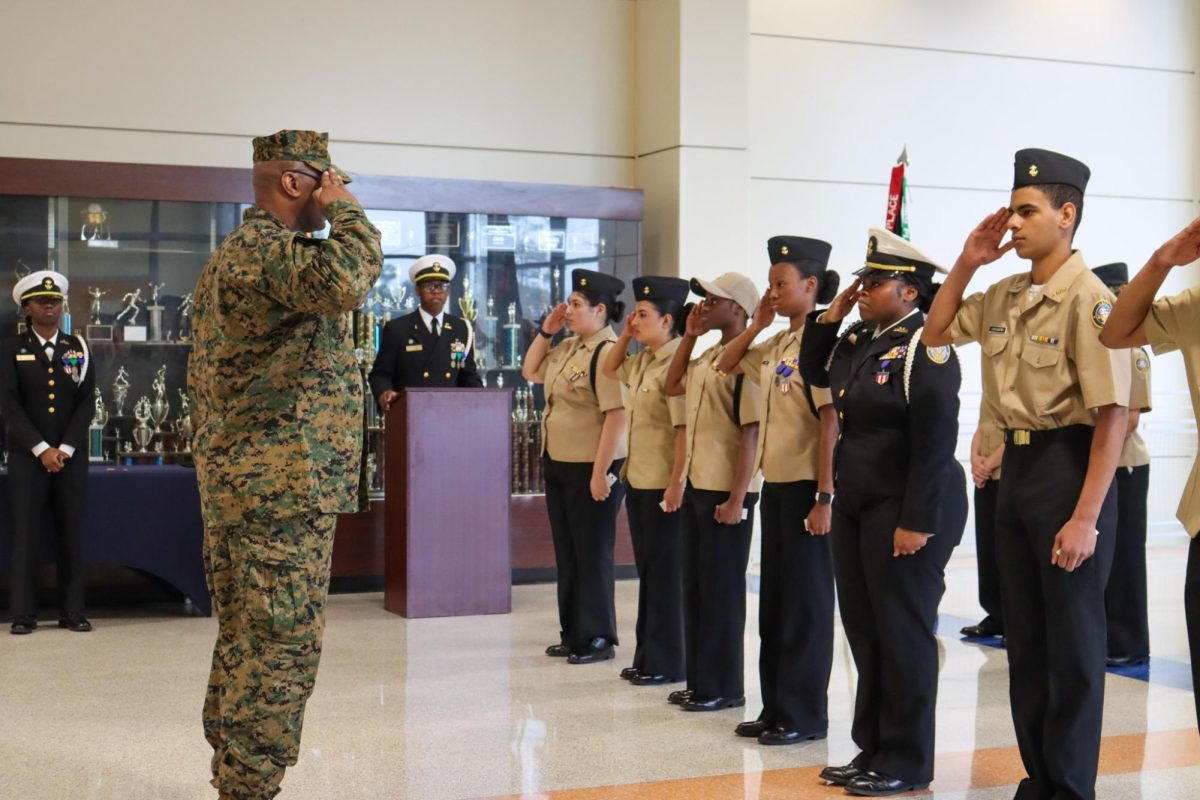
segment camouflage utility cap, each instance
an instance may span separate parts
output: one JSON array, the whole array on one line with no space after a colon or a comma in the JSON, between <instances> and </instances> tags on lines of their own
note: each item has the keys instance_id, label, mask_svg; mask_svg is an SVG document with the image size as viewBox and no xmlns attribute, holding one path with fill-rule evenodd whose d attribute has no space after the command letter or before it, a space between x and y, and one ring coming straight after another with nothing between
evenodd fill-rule
<instances>
[{"instance_id":1,"label":"camouflage utility cap","mask_svg":"<svg viewBox=\"0 0 1200 800\"><path fill-rule=\"evenodd\" d=\"M281 130L269 136L256 137L253 141L253 163L268 161L299 161L321 172L331 169L336 171L344 183L352 182L349 174L332 164L328 150L328 133L302 130Z\"/></svg>"}]
</instances>

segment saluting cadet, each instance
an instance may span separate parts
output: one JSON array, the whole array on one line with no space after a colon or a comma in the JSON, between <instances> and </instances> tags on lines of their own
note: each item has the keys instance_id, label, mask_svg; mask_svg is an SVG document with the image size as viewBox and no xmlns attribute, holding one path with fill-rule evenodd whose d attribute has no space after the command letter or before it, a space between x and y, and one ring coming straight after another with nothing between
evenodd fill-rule
<instances>
[{"instance_id":1,"label":"saluting cadet","mask_svg":"<svg viewBox=\"0 0 1200 800\"><path fill-rule=\"evenodd\" d=\"M653 685L677 682L685 678L682 581L681 507L684 490L684 401L665 392L666 371L679 344L678 333L686 321L684 305L689 289L686 280L670 277L641 277L633 279L635 305L615 346L608 348L603 374L624 384L629 433L628 454L620 476L627 484L625 500L639 581L639 592L635 650L632 665L620 674L634 685ZM627 358L628 346L635 337L643 349L636 355Z\"/></svg>"},{"instance_id":2,"label":"saluting cadet","mask_svg":"<svg viewBox=\"0 0 1200 800\"><path fill-rule=\"evenodd\" d=\"M938 606L945 589L944 568L963 533L967 512L964 471L955 459L961 373L956 354L950 346L926 347L920 344L923 313L937 289L933 275L946 272L914 246L887 230L870 229L866 265L856 273L860 277L821 314L812 313L801 348L799 370L809 384L831 390L840 426L834 464L837 497L833 509L833 553L842 620L859 675L851 735L861 751L848 765L825 768L820 777L854 795L880 796L927 788L933 777L938 650L934 629ZM856 304L862 320L838 339L840 323Z\"/></svg>"},{"instance_id":3,"label":"saluting cadet","mask_svg":"<svg viewBox=\"0 0 1200 800\"><path fill-rule=\"evenodd\" d=\"M746 610L746 574L753 529L753 514L761 483L754 465L758 436L759 390L757 384L743 375L722 374L715 369L728 343L743 332L759 298L751 278L737 273L725 273L710 281L692 278L691 290L704 299L688 314L686 330L671 362L667 378L667 393L686 399L685 470L687 481L683 507L684 591L687 686L668 695L669 702L693 701L686 708L698 710L718 707L731 698L744 698L744 633ZM721 340L695 359L691 358L697 338L710 331L719 331Z\"/></svg>"},{"instance_id":4,"label":"saluting cadet","mask_svg":"<svg viewBox=\"0 0 1200 800\"><path fill-rule=\"evenodd\" d=\"M1178 350L1182 353L1194 414L1200 422L1200 309L1200 286L1194 286L1180 293L1155 300L1155 295L1172 268L1193 262L1200 257L1200 218L1158 248L1141 270L1123 290L1100 337L1104 345L1114 348L1151 346L1157 354ZM1176 515L1191 539L1187 562L1184 592L1184 603L1198 725L1200 725L1200 454L1191 469Z\"/></svg>"},{"instance_id":5,"label":"saluting cadet","mask_svg":"<svg viewBox=\"0 0 1200 800\"><path fill-rule=\"evenodd\" d=\"M547 505L553 538L557 571L560 641L546 648L547 655L566 658L572 665L612 659L617 639L614 594L614 554L616 517L625 493L625 484L618 479L627 450L626 433L627 417L619 382L603 374L601 358L605 349L617 339L610 324L621 318L625 304L616 299L625 284L613 276L576 268L571 276L573 290L566 303L556 306L544 320L524 359L522 373L527 382L543 384L546 404L542 422L542 436ZM549 342L565 325L575 334L551 349Z\"/></svg>"},{"instance_id":6,"label":"saluting cadet","mask_svg":"<svg viewBox=\"0 0 1200 800\"><path fill-rule=\"evenodd\" d=\"M386 411L404 388L433 387L482 387L482 381L477 371L474 355L474 330L469 322L444 311L451 283L456 273L455 263L444 255L425 255L410 266L409 275L420 301L417 311L390 321L383 329L379 351L368 378L371 389L381 408Z\"/></svg>"},{"instance_id":7,"label":"saluting cadet","mask_svg":"<svg viewBox=\"0 0 1200 800\"><path fill-rule=\"evenodd\" d=\"M13 298L26 318L26 331L0 340L0 407L8 433L10 503L12 512L11 634L31 634L37 628L36 563L42 509L50 502L55 522L59 626L79 633L93 630L84 613L83 540L88 469L87 428L93 412L92 396L95 378L88 347L83 338L62 332L59 327L69 283L62 274L44 269L20 279L13 290Z\"/></svg>"},{"instance_id":8,"label":"saluting cadet","mask_svg":"<svg viewBox=\"0 0 1200 800\"><path fill-rule=\"evenodd\" d=\"M992 213L974 229L928 313L922 342L931 347L973 341L982 344L984 392L999 399L998 416L1006 431L996 526L997 550L1010 672L1010 696L1018 744L1028 777L1018 787L1017 798L1093 798L1095 793L1104 695L1106 638L1104 594L1115 541L1116 496L1113 478L1125 433L1130 384L1130 354L1106 351L1098 340L1114 297L1072 248L1090 172L1082 162L1050 151L1031 149L1017 152L1011 205ZM963 301L964 290L977 269L1012 249L1031 262L1032 271L1010 276ZM1000 244L1009 230L1013 241Z\"/></svg>"},{"instance_id":9,"label":"saluting cadet","mask_svg":"<svg viewBox=\"0 0 1200 800\"><path fill-rule=\"evenodd\" d=\"M1115 553L1105 593L1107 629L1107 665L1113 667L1123 667L1146 663L1149 659L1149 637L1146 560L1147 516L1150 461L1148 449L1138 431L1140 415L1151 411L1150 360L1142 346L1131 347L1131 386L1127 430L1116 473L1117 513ZM1119 298L1128 280L1128 266L1123 263L1114 263L1092 269L1093 273Z\"/></svg>"},{"instance_id":10,"label":"saluting cadet","mask_svg":"<svg viewBox=\"0 0 1200 800\"><path fill-rule=\"evenodd\" d=\"M826 303L836 294L839 277L826 269L831 248L827 242L802 237L776 236L768 240L769 285L745 332L729 342L717 368L728 373L739 370L761 387L760 433L755 462L764 479L761 508L760 653L759 665L763 710L757 720L742 723L734 730L739 736L756 737L762 745L784 745L826 737L828 726L827 693L832 661L834 588L831 548L828 539L833 491L832 454L837 422L828 389L809 387L798 372L798 359L807 316L818 303ZM761 344L750 346L757 336L771 325L777 313L789 319L789 326ZM742 705L742 700L729 698L726 705Z\"/></svg>"},{"instance_id":11,"label":"saluting cadet","mask_svg":"<svg viewBox=\"0 0 1200 800\"><path fill-rule=\"evenodd\" d=\"M995 400L983 394L980 405L980 419L971 443L971 464L974 489L974 516L978 589L978 600L986 615L978 624L965 626L959 631L962 635L972 638L1004 637L1002 604L995 550L995 515L1001 475L1000 465L1004 452L1003 429L999 426Z\"/></svg>"}]
</instances>

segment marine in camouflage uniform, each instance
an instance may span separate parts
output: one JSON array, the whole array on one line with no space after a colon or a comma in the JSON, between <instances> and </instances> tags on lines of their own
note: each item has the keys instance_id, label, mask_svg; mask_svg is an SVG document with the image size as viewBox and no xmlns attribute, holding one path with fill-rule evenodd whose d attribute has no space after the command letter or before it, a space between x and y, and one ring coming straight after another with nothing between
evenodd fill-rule
<instances>
[{"instance_id":1,"label":"marine in camouflage uniform","mask_svg":"<svg viewBox=\"0 0 1200 800\"><path fill-rule=\"evenodd\" d=\"M362 381L352 351L349 312L360 305L382 271L380 235L342 183L350 179L329 162L326 133L282 131L254 140L256 205L245 212L243 222L216 250L200 276L194 295L194 346L189 366L189 388L195 400L195 456L205 525L204 566L220 624L203 713L205 736L213 748L213 782L223 800L257 800L277 796L286 766L297 763L305 703L313 690L320 655L336 513L355 511L361 447ZM332 227L327 240L311 239L301 232L319 228L326 217Z\"/></svg>"}]
</instances>

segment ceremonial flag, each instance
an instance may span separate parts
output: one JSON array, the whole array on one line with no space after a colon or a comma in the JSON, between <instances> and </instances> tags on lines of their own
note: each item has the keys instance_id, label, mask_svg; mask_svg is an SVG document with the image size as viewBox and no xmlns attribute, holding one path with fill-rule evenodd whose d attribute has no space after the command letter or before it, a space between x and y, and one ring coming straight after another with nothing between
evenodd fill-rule
<instances>
[{"instance_id":1,"label":"ceremonial flag","mask_svg":"<svg viewBox=\"0 0 1200 800\"><path fill-rule=\"evenodd\" d=\"M909 240L908 209L909 205L908 188L906 170L909 163L906 145L892 170L886 214L885 228L889 231Z\"/></svg>"}]
</instances>

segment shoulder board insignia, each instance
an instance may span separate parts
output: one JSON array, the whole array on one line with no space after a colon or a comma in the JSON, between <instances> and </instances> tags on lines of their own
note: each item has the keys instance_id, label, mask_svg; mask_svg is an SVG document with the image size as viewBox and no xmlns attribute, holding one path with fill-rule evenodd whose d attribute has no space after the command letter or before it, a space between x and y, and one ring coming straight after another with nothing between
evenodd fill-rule
<instances>
[{"instance_id":1,"label":"shoulder board insignia","mask_svg":"<svg viewBox=\"0 0 1200 800\"><path fill-rule=\"evenodd\" d=\"M1111 312L1112 308L1111 303L1106 300L1101 300L1096 302L1091 311L1091 322L1098 330L1103 328Z\"/></svg>"},{"instance_id":2,"label":"shoulder board insignia","mask_svg":"<svg viewBox=\"0 0 1200 800\"><path fill-rule=\"evenodd\" d=\"M910 332L908 328L903 326L899 326L893 329L895 334L906 334Z\"/></svg>"},{"instance_id":3,"label":"shoulder board insignia","mask_svg":"<svg viewBox=\"0 0 1200 800\"><path fill-rule=\"evenodd\" d=\"M949 345L944 345L935 347L926 347L926 354L929 360L936 364L944 364L950 359L951 349Z\"/></svg>"}]
</instances>

